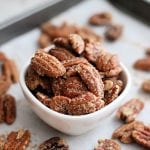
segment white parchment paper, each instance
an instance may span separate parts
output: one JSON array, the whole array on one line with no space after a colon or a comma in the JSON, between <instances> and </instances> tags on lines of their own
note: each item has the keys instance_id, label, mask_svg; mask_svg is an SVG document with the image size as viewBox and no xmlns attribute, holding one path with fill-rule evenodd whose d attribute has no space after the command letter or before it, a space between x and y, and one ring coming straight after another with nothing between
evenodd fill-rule
<instances>
[{"instance_id":1,"label":"white parchment paper","mask_svg":"<svg viewBox=\"0 0 150 150\"><path fill-rule=\"evenodd\" d=\"M87 20L90 15L97 12L104 11L110 11L113 15L113 19L114 23L119 23L123 24L124 28L124 33L122 37L117 41L113 43L104 42L104 46L110 51L118 54L121 60L126 66L129 70L132 78L132 85L131 90L128 94L123 101L128 100L131 98L138 97L145 103L145 107L138 117L138 119L143 121L147 124L150 124L150 95L141 92L140 87L141 82L149 77L150 77L150 74L134 70L132 66L135 60L139 58L144 56L144 48L150 45L150 31L149 27L135 19L120 11L114 7L106 1L102 0L88 0L78 5L55 17L52 21L57 24L67 20L72 23L76 23L82 25L87 24ZM115 118L115 113L105 120L101 122L101 125L95 129L83 135L79 136L69 136L61 133L55 130L47 125L34 114L30 107L27 103L19 85L13 85L9 91L13 95L16 97L17 103L17 118L14 124L10 126L4 124L0 124L0 134L5 134L13 130L16 130L20 128L26 128L30 130L32 134L32 140L31 145L29 149L37 149L37 145L43 141L51 137L56 136L60 136L64 138L70 146L70 150L93 150L94 146L99 138L111 138L112 133L116 128L122 124L122 123ZM25 34L15 38L1 46L0 49L6 53L9 57L14 59L18 65L19 69L30 59L37 48L37 40L40 33L39 29L35 29ZM122 150L143 150L144 148L140 147L135 144L121 144ZM102 34L106 29L105 27L92 27L97 33Z\"/></svg>"}]
</instances>

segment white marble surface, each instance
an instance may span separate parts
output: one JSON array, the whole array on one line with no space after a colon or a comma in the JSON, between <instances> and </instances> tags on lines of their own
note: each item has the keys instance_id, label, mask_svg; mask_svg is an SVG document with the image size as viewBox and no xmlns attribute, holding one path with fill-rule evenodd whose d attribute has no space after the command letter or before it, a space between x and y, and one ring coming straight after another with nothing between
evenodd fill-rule
<instances>
[{"instance_id":1,"label":"white marble surface","mask_svg":"<svg viewBox=\"0 0 150 150\"><path fill-rule=\"evenodd\" d=\"M147 124L150 124L150 116L149 118L150 110L150 95L144 93L140 91L140 84L144 78L145 79L149 77L149 73L139 72L141 71L135 71L132 67L134 61L139 58L144 56L144 48L149 46L150 32L149 27L123 13L112 6L108 2L101 0L88 0L65 12L53 19L54 23L58 24L65 20L69 20L71 22L76 22L79 24L86 24L87 19L90 15L96 12L103 11L108 11L112 12L114 22L122 23L124 26L124 33L121 39L114 43L104 42L104 46L109 50L113 52L118 53L122 62L126 65L130 72L132 77L132 85L130 93L122 101L135 97L141 98L141 100L145 103L145 107L138 117L138 119L143 121ZM32 145L39 144L44 140L49 138L53 136L60 136L64 138L70 146L70 150L92 150L94 146L99 138L111 138L112 133L116 128L122 124L122 123L115 118L115 113L104 121L102 122L100 126L93 130L83 135L79 136L71 136L65 135L55 130L48 126L35 115L30 108L25 99L19 85L13 85L9 92L16 97L17 101L17 118L14 124L10 126L3 124L0 125L0 134L4 133L21 128L26 128L32 131ZM18 65L20 69L33 54L37 47L37 41L39 33L39 29L34 29L34 30L16 38L5 44L0 47L1 50L6 52L7 55L15 60ZM144 148L140 147L135 144L121 144L122 150L144 150ZM105 31L105 27L95 27L94 29L98 33L102 33Z\"/></svg>"}]
</instances>

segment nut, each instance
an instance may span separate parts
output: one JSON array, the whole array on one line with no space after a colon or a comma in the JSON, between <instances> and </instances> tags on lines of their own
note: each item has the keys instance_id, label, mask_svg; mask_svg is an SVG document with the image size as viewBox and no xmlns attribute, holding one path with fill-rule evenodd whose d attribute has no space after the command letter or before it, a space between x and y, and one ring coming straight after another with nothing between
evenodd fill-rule
<instances>
[{"instance_id":1,"label":"nut","mask_svg":"<svg viewBox=\"0 0 150 150\"><path fill-rule=\"evenodd\" d=\"M145 80L142 84L142 90L145 92L150 93L150 80Z\"/></svg>"},{"instance_id":2,"label":"nut","mask_svg":"<svg viewBox=\"0 0 150 150\"><path fill-rule=\"evenodd\" d=\"M107 12L103 12L95 14L89 18L89 23L92 25L106 25L110 24L110 23L112 19L112 17L111 13Z\"/></svg>"},{"instance_id":3,"label":"nut","mask_svg":"<svg viewBox=\"0 0 150 150\"><path fill-rule=\"evenodd\" d=\"M9 134L7 138L7 142L6 140L4 147L4 150L9 150L11 149L16 150L14 149L19 150L25 150L29 144L30 140L30 136L31 136L29 131L27 130L20 129L19 131L14 132L14 131Z\"/></svg>"},{"instance_id":4,"label":"nut","mask_svg":"<svg viewBox=\"0 0 150 150\"><path fill-rule=\"evenodd\" d=\"M113 55L107 52L103 52L103 53L100 54L102 55L99 55L96 61L96 66L99 71L104 73L106 77L109 77L118 76L119 74L122 70L122 69L119 63L118 56L114 54Z\"/></svg>"},{"instance_id":5,"label":"nut","mask_svg":"<svg viewBox=\"0 0 150 150\"><path fill-rule=\"evenodd\" d=\"M50 54L53 56L55 56L59 61L63 61L71 59L75 57L74 55L67 50L63 48L54 48L50 50L49 53Z\"/></svg>"},{"instance_id":6,"label":"nut","mask_svg":"<svg viewBox=\"0 0 150 150\"><path fill-rule=\"evenodd\" d=\"M47 34L43 33L42 33L39 38L38 43L40 47L40 48L44 48L48 46L49 46L50 42L51 44L51 39L50 38Z\"/></svg>"},{"instance_id":7,"label":"nut","mask_svg":"<svg viewBox=\"0 0 150 150\"><path fill-rule=\"evenodd\" d=\"M94 149L95 150L121 150L121 148L119 144L113 140L109 139L104 139L102 140L98 140L98 144L97 145Z\"/></svg>"},{"instance_id":8,"label":"nut","mask_svg":"<svg viewBox=\"0 0 150 150\"><path fill-rule=\"evenodd\" d=\"M79 96L72 99L69 105L68 110L68 114L73 115L82 115L91 113L96 111L100 109L104 106L104 101L103 101L99 98L97 97L93 94L89 92L84 92L83 94L79 95Z\"/></svg>"},{"instance_id":9,"label":"nut","mask_svg":"<svg viewBox=\"0 0 150 150\"><path fill-rule=\"evenodd\" d=\"M105 33L105 36L107 40L112 41L114 41L118 39L118 37L119 39L122 34L123 28L123 26L119 25L111 25L111 27L110 25Z\"/></svg>"},{"instance_id":10,"label":"nut","mask_svg":"<svg viewBox=\"0 0 150 150\"><path fill-rule=\"evenodd\" d=\"M69 37L69 43L70 43L72 48L77 54L81 54L84 50L84 42L82 38L82 37L77 34L70 34Z\"/></svg>"},{"instance_id":11,"label":"nut","mask_svg":"<svg viewBox=\"0 0 150 150\"><path fill-rule=\"evenodd\" d=\"M43 76L45 75L49 77L56 77L56 78L65 74L66 70L59 60L55 57L42 51L37 51L34 57L32 58L31 63L32 68L40 75Z\"/></svg>"},{"instance_id":12,"label":"nut","mask_svg":"<svg viewBox=\"0 0 150 150\"><path fill-rule=\"evenodd\" d=\"M112 138L117 139L118 139L123 143L127 143L125 144L129 143L132 143L134 141L132 137L132 133L135 129L139 128L143 128L143 124L142 122L134 121L133 122L126 124L125 124L121 126L115 130L112 136Z\"/></svg>"},{"instance_id":13,"label":"nut","mask_svg":"<svg viewBox=\"0 0 150 150\"><path fill-rule=\"evenodd\" d=\"M133 139L139 144L149 149L150 149L150 126L144 126L144 128L135 128L137 129L133 131L132 134Z\"/></svg>"},{"instance_id":14,"label":"nut","mask_svg":"<svg viewBox=\"0 0 150 150\"><path fill-rule=\"evenodd\" d=\"M146 71L150 71L150 57L146 57L148 58L144 58L137 60L134 64L134 68L139 70Z\"/></svg>"},{"instance_id":15,"label":"nut","mask_svg":"<svg viewBox=\"0 0 150 150\"><path fill-rule=\"evenodd\" d=\"M63 48L70 49L70 46L68 38L62 37L57 37L59 38L55 38L54 41L53 41L56 46L59 47Z\"/></svg>"},{"instance_id":16,"label":"nut","mask_svg":"<svg viewBox=\"0 0 150 150\"><path fill-rule=\"evenodd\" d=\"M68 150L69 148L67 144L66 144L64 140L59 137L54 137L52 138L51 138L45 141L41 144L40 143L39 150Z\"/></svg>"},{"instance_id":17,"label":"nut","mask_svg":"<svg viewBox=\"0 0 150 150\"><path fill-rule=\"evenodd\" d=\"M3 62L7 60L7 58L3 52L0 52L0 61Z\"/></svg>"},{"instance_id":18,"label":"nut","mask_svg":"<svg viewBox=\"0 0 150 150\"><path fill-rule=\"evenodd\" d=\"M144 103L141 101L137 99L132 99L126 103L122 106L121 106L117 112L117 118L118 118L126 122L126 123L133 122L131 121L135 120L135 118L143 108L144 107Z\"/></svg>"}]
</instances>

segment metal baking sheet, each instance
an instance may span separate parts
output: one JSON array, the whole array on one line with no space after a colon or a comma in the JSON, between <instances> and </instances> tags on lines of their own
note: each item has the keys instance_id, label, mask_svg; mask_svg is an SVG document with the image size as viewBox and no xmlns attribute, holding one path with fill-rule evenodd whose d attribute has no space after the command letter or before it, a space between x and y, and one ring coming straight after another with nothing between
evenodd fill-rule
<instances>
[{"instance_id":1,"label":"metal baking sheet","mask_svg":"<svg viewBox=\"0 0 150 150\"><path fill-rule=\"evenodd\" d=\"M149 73L142 72L134 70L132 66L135 60L144 56L144 49L149 46L150 32L149 27L134 19L125 14L114 7L106 1L96 0L87 0L56 16L51 20L54 24L59 24L66 20L66 21L83 25L87 24L87 20L91 14L101 11L108 11L112 13L113 17L113 22L123 24L124 28L124 32L122 37L117 41L113 43L106 42L105 40L103 44L105 48L114 53L118 53L120 59L126 66L129 70L132 78L132 85L131 90L128 94L123 100L123 102L131 98L138 97L145 103L145 107L143 111L138 115L137 119L143 121L147 124L150 124L150 96L140 91L140 85L143 80L149 78ZM9 92L16 97L17 103L17 118L14 124L10 126L4 124L0 124L0 134L5 134L13 130L16 130L20 128L26 128L30 130L32 134L32 141L30 145L29 150L36 150L38 145L43 141L51 137L55 136L59 136L65 139L69 145L71 150L93 150L94 146L99 138L110 138L114 130L123 123L115 119L115 112L109 117L102 121L98 127L91 131L85 134L78 136L69 136L59 132L47 125L34 114L30 107L27 103L19 85L17 84L12 86ZM40 33L40 29L36 28L28 32L19 36L0 46L0 49L6 53L9 57L14 59L18 65L19 69L30 59L37 48L37 40ZM122 150L143 150L145 149L135 144L121 144ZM91 27L99 34L104 33L106 29L105 27Z\"/></svg>"}]
</instances>

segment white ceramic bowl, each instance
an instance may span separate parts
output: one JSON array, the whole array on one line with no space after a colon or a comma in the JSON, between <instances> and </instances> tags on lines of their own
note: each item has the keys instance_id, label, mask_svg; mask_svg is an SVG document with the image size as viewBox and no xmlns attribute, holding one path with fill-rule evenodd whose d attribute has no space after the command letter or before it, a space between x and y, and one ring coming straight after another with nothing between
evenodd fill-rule
<instances>
[{"instance_id":1,"label":"white ceramic bowl","mask_svg":"<svg viewBox=\"0 0 150 150\"><path fill-rule=\"evenodd\" d=\"M102 120L110 116L123 102L125 98L125 97L129 91L131 83L130 75L129 75L128 71L124 65L122 63L121 65L123 69L123 72L121 76L125 84L125 87L121 94L111 103L103 108L102 109L90 114L78 116L65 115L52 110L47 107L40 102L30 91L26 85L25 80L25 76L28 65L28 64L22 69L20 77L20 84L25 95L31 107L38 116L45 122L52 127L64 133L71 135L79 135L84 133L94 128L99 125L100 122L102 122Z\"/></svg>"}]
</instances>

